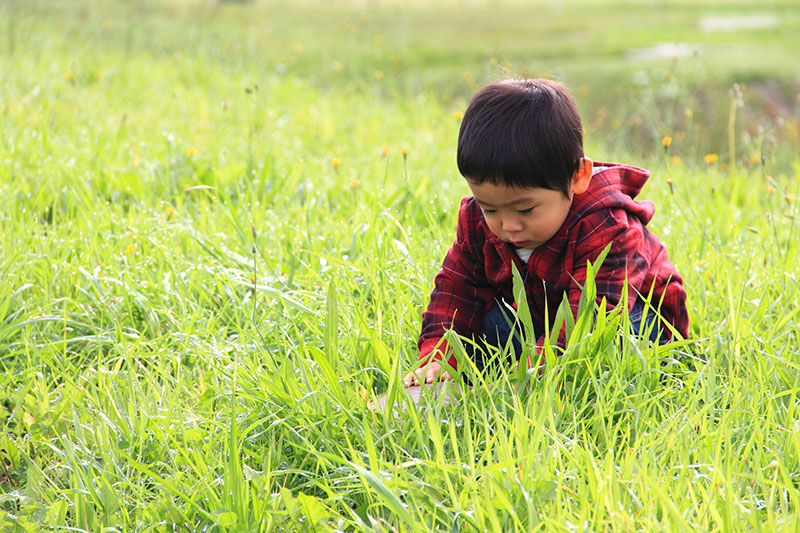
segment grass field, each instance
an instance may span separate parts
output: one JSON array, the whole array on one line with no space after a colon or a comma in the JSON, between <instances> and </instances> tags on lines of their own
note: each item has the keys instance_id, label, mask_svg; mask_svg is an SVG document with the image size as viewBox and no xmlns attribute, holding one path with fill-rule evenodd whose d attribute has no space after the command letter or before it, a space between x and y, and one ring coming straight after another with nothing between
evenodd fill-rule
<instances>
[{"instance_id":1,"label":"grass field","mask_svg":"<svg viewBox=\"0 0 800 533\"><path fill-rule=\"evenodd\" d=\"M0 452L0 531L477 530L716 530L794 531L800 528L800 296L797 200L800 196L800 68L795 53L800 31L800 8L795 1L512 1L388 2L205 3L175 2L3 2L0 6ZM470 94L489 81L510 74L554 77L571 88L584 116L588 156L649 167L654 173L642 196L658 206L651 226L686 279L692 339L656 349L633 340L615 313L575 328L567 351L540 377L493 375L454 406L374 414L366 404L381 394L397 395L401 376L415 363L418 328L434 275L454 236L457 201L469 192L454 166L458 123Z\"/></svg>"}]
</instances>

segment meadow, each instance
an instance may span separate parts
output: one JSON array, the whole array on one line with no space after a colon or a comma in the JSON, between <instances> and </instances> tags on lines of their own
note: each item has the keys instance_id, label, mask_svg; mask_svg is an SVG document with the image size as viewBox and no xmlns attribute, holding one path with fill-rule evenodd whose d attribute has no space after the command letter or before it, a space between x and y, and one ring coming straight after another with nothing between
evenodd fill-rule
<instances>
[{"instance_id":1,"label":"meadow","mask_svg":"<svg viewBox=\"0 0 800 533\"><path fill-rule=\"evenodd\" d=\"M797 199L800 194L800 6L795 2L628 0L469 1L197 2L188 1L10 2L0 4L0 426L0 531L364 531L597 531L616 530L796 531L800 526L800 296ZM475 390L459 392L457 406L433 398L417 410L375 412L368 405L383 393L397 400L402 376L416 363L420 317L442 259L454 237L458 200L469 192L454 164L458 124L469 97L484 83L509 75L545 76L568 85L582 110L589 157L647 167L653 174L641 197L657 204L650 228L663 240L689 291L691 338L655 348L630 335L625 314L583 308L561 357L549 353L544 374L504 371L484 377L462 365Z\"/></svg>"}]
</instances>

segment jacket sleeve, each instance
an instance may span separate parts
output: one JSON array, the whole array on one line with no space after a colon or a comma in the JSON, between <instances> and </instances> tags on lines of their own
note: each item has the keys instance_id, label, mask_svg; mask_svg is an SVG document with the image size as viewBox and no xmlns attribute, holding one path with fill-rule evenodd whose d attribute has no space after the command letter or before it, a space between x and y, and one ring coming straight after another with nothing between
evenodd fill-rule
<instances>
[{"instance_id":1,"label":"jacket sleeve","mask_svg":"<svg viewBox=\"0 0 800 533\"><path fill-rule=\"evenodd\" d=\"M460 209L455 242L447 252L441 268L434 280L434 286L427 309L422 315L422 326L418 344L420 352L419 359L428 359L443 360L443 355L450 355L448 363L455 368L456 361L443 339L446 330L453 329L458 335L469 336L479 332L487 302L493 299L496 289L487 282L482 247L485 240L479 212L464 200Z\"/></svg>"}]
</instances>

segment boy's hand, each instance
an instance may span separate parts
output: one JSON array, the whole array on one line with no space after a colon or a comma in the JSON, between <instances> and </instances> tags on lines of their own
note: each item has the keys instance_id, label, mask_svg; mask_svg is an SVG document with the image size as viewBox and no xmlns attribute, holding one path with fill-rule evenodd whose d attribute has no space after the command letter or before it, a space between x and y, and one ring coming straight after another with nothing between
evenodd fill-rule
<instances>
[{"instance_id":1,"label":"boy's hand","mask_svg":"<svg viewBox=\"0 0 800 533\"><path fill-rule=\"evenodd\" d=\"M404 386L409 387L422 384L423 383L433 383L438 373L440 375L439 379L443 381L452 380L452 376L447 372L441 372L442 366L441 361L436 360L428 363L428 364L408 373L403 379Z\"/></svg>"}]
</instances>

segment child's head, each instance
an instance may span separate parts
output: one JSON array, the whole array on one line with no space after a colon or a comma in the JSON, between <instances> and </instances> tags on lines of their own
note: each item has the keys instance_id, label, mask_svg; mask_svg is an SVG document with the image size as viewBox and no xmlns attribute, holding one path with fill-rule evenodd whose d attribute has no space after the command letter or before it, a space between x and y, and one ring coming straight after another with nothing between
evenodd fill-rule
<instances>
[{"instance_id":1,"label":"child's head","mask_svg":"<svg viewBox=\"0 0 800 533\"><path fill-rule=\"evenodd\" d=\"M493 83L483 88L473 97L463 117L458 140L457 162L460 173L472 183L480 184L486 182L510 187L551 189L567 194L573 175L580 167L583 153L581 120L574 102L563 86L551 81L538 79L510 79Z\"/></svg>"}]
</instances>

